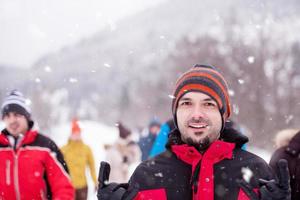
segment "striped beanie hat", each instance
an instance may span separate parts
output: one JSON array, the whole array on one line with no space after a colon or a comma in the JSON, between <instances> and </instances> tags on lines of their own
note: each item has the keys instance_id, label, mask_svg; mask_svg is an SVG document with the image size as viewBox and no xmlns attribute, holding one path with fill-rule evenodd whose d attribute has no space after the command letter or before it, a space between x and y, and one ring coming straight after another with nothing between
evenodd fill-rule
<instances>
[{"instance_id":1,"label":"striped beanie hat","mask_svg":"<svg viewBox=\"0 0 300 200\"><path fill-rule=\"evenodd\" d=\"M23 95L22 93L17 90L12 90L4 100L4 101L1 107L2 118L2 120L4 116L10 112L15 112L19 114L24 115L28 121L31 119L31 111L28 104L26 104L26 100Z\"/></svg>"},{"instance_id":2,"label":"striped beanie hat","mask_svg":"<svg viewBox=\"0 0 300 200\"><path fill-rule=\"evenodd\" d=\"M227 84L223 76L212 66L205 65L201 65L197 64L191 69L185 73L177 80L173 96L174 96L172 103L172 112L174 117L174 121L177 127L176 111L178 104L179 99L185 94L192 91L198 91L206 94L216 101L218 105L222 117L223 123L223 129L225 121L230 117L231 111L230 101L229 97Z\"/></svg>"}]
</instances>

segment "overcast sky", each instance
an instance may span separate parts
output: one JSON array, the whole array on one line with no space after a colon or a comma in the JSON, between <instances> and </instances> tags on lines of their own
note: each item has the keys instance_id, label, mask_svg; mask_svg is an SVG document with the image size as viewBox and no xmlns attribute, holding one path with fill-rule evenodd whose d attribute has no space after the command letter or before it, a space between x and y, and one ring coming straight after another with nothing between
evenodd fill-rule
<instances>
[{"instance_id":1,"label":"overcast sky","mask_svg":"<svg viewBox=\"0 0 300 200\"><path fill-rule=\"evenodd\" d=\"M29 67L41 56L49 52L55 51L66 45L72 44L78 41L82 38L91 36L104 27L114 27L114 23L118 20L126 16L134 14L147 8L166 0L75 0L0 0L0 65L11 65L19 67Z\"/></svg>"}]
</instances>

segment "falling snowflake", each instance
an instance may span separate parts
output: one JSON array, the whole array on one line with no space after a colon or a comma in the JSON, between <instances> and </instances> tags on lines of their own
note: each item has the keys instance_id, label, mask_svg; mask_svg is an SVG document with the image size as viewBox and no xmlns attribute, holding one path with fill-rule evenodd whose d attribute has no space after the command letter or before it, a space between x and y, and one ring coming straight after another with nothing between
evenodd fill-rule
<instances>
[{"instance_id":1,"label":"falling snowflake","mask_svg":"<svg viewBox=\"0 0 300 200\"><path fill-rule=\"evenodd\" d=\"M229 88L229 92L228 90L230 96L234 96L235 94L234 90L230 89Z\"/></svg>"},{"instance_id":2,"label":"falling snowflake","mask_svg":"<svg viewBox=\"0 0 300 200\"><path fill-rule=\"evenodd\" d=\"M52 72L52 71L51 67L47 65L47 66L44 67L44 70L47 72Z\"/></svg>"},{"instance_id":3,"label":"falling snowflake","mask_svg":"<svg viewBox=\"0 0 300 200\"><path fill-rule=\"evenodd\" d=\"M103 65L108 68L112 67L111 66L110 64L106 63L103 64Z\"/></svg>"},{"instance_id":4,"label":"falling snowflake","mask_svg":"<svg viewBox=\"0 0 300 200\"><path fill-rule=\"evenodd\" d=\"M34 176L37 177L41 176L40 175L40 173L38 172L34 172Z\"/></svg>"},{"instance_id":5,"label":"falling snowflake","mask_svg":"<svg viewBox=\"0 0 300 200\"><path fill-rule=\"evenodd\" d=\"M243 167L241 170L241 171L243 175L243 179L248 183L249 183L252 176L253 176L253 172L248 168L247 167Z\"/></svg>"},{"instance_id":6,"label":"falling snowflake","mask_svg":"<svg viewBox=\"0 0 300 200\"><path fill-rule=\"evenodd\" d=\"M255 59L253 56L249 56L247 59L249 63L252 63L250 64L254 63Z\"/></svg>"},{"instance_id":7,"label":"falling snowflake","mask_svg":"<svg viewBox=\"0 0 300 200\"><path fill-rule=\"evenodd\" d=\"M157 176L155 177L163 177L163 174L160 172L153 175Z\"/></svg>"},{"instance_id":8,"label":"falling snowflake","mask_svg":"<svg viewBox=\"0 0 300 200\"><path fill-rule=\"evenodd\" d=\"M289 122L295 117L293 115L289 115L284 117L286 118L285 122L287 124L291 123Z\"/></svg>"},{"instance_id":9,"label":"falling snowflake","mask_svg":"<svg viewBox=\"0 0 300 200\"><path fill-rule=\"evenodd\" d=\"M175 96L171 95L168 95L169 98L174 99L175 99Z\"/></svg>"},{"instance_id":10,"label":"falling snowflake","mask_svg":"<svg viewBox=\"0 0 300 200\"><path fill-rule=\"evenodd\" d=\"M261 29L262 27L262 26L258 24L254 27L257 29Z\"/></svg>"},{"instance_id":11,"label":"falling snowflake","mask_svg":"<svg viewBox=\"0 0 300 200\"><path fill-rule=\"evenodd\" d=\"M35 78L35 82L38 83L42 82L41 81L40 78Z\"/></svg>"},{"instance_id":12,"label":"falling snowflake","mask_svg":"<svg viewBox=\"0 0 300 200\"><path fill-rule=\"evenodd\" d=\"M245 83L246 82L242 79L238 79L239 84L241 84L241 85Z\"/></svg>"},{"instance_id":13,"label":"falling snowflake","mask_svg":"<svg viewBox=\"0 0 300 200\"><path fill-rule=\"evenodd\" d=\"M79 81L75 78L71 78L73 77L69 78L69 82L72 83L77 83Z\"/></svg>"},{"instance_id":14,"label":"falling snowflake","mask_svg":"<svg viewBox=\"0 0 300 200\"><path fill-rule=\"evenodd\" d=\"M25 102L26 105L31 105L31 103L32 103L30 99L26 99Z\"/></svg>"}]
</instances>

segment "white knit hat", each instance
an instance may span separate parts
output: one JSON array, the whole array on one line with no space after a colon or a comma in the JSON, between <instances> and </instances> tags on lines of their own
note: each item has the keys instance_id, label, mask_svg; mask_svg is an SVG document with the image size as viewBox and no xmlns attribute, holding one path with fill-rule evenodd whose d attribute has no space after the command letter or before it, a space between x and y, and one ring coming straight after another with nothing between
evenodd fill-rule
<instances>
[{"instance_id":1,"label":"white knit hat","mask_svg":"<svg viewBox=\"0 0 300 200\"><path fill-rule=\"evenodd\" d=\"M10 112L15 112L19 114L24 115L29 121L31 118L31 111L29 106L27 102L26 104L26 100L24 97L22 93L17 90L12 90L4 100L4 101L1 107L2 119L4 116L4 115Z\"/></svg>"}]
</instances>

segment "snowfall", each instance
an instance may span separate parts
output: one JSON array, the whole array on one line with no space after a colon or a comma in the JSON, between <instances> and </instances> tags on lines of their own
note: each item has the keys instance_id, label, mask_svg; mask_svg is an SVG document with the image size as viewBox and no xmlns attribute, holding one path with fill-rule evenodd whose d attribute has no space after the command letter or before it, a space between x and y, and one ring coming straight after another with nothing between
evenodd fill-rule
<instances>
[{"instance_id":1,"label":"snowfall","mask_svg":"<svg viewBox=\"0 0 300 200\"><path fill-rule=\"evenodd\" d=\"M98 174L100 163L101 161L105 160L105 155L104 144L113 144L118 137L118 130L116 126L108 126L104 124L98 122L92 121L80 121L80 126L82 129L82 138L85 143L90 146L93 152L94 157L95 161L96 173ZM68 138L70 134L70 124L66 123L64 124L58 125L52 128L51 133L49 137L54 140L59 147L60 147L67 143ZM269 162L271 153L259 148L247 146L247 150L256 154L266 160L266 162ZM89 187L88 196L88 200L97 200L96 194L92 180L89 172L87 168L86 174L88 179L88 189ZM4 126L0 121L0 125L1 131ZM133 138L138 140L136 132Z\"/></svg>"}]
</instances>

